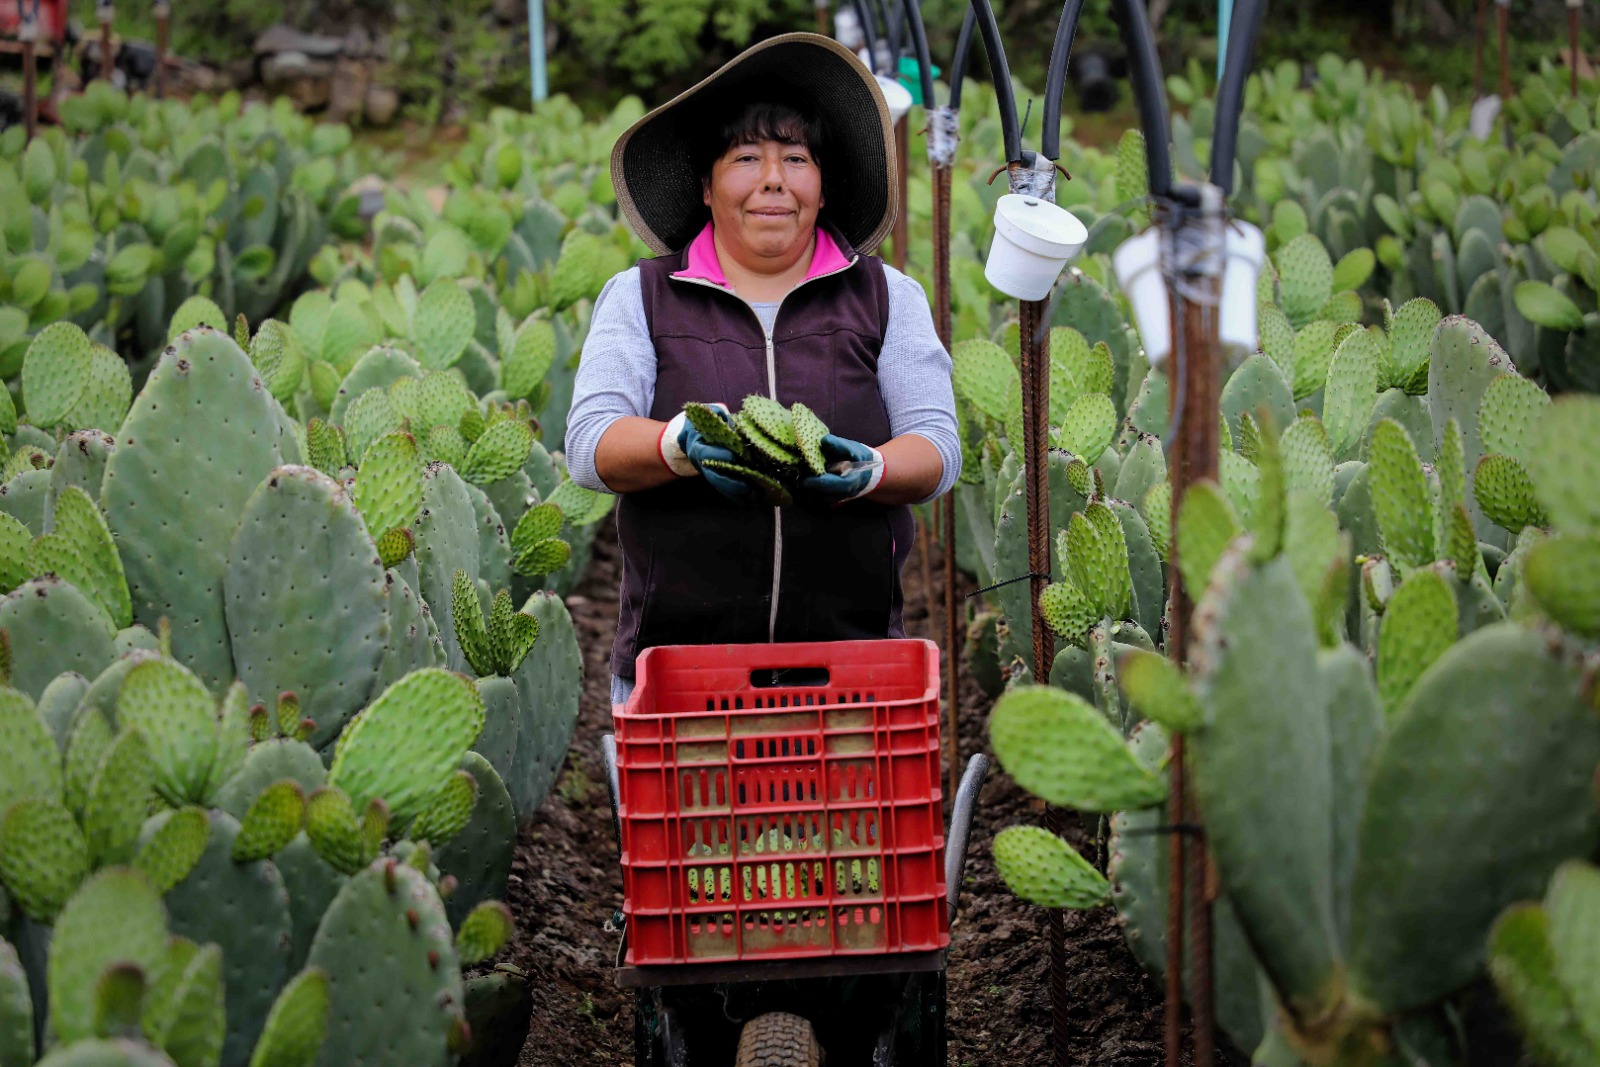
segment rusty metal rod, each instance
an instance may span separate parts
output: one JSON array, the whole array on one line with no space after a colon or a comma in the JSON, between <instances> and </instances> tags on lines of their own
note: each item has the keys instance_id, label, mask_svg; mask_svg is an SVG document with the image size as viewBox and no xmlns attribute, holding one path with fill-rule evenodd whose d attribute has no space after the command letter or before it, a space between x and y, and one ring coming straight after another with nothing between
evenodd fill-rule
<instances>
[{"instance_id":1,"label":"rusty metal rod","mask_svg":"<svg viewBox=\"0 0 1600 1067\"><path fill-rule=\"evenodd\" d=\"M24 38L22 46L24 114L25 140L30 143L36 134L38 121L37 76L37 42L32 36Z\"/></svg>"},{"instance_id":2,"label":"rusty metal rod","mask_svg":"<svg viewBox=\"0 0 1600 1067\"><path fill-rule=\"evenodd\" d=\"M959 723L959 670L961 647L956 611L955 520L955 499L953 490L942 499L942 539L944 582L944 607L947 773L948 781L947 796L956 796L961 771ZM951 169L936 163L932 168L934 320L940 341L947 351L951 348L952 332L950 287Z\"/></svg>"},{"instance_id":3,"label":"rusty metal rod","mask_svg":"<svg viewBox=\"0 0 1600 1067\"><path fill-rule=\"evenodd\" d=\"M897 270L904 271L906 267L909 223L908 186L909 152L909 138L907 117L903 116L894 125L897 175L897 199L898 207L891 231L893 244L892 264Z\"/></svg>"},{"instance_id":4,"label":"rusty metal rod","mask_svg":"<svg viewBox=\"0 0 1600 1067\"><path fill-rule=\"evenodd\" d=\"M1581 9L1577 7L1568 7L1570 42L1570 92L1573 97L1577 97L1579 92L1579 66L1581 54Z\"/></svg>"},{"instance_id":5,"label":"rusty metal rod","mask_svg":"<svg viewBox=\"0 0 1600 1067\"><path fill-rule=\"evenodd\" d=\"M109 82L113 77L113 67L111 55L112 29L112 16L108 8L102 8L100 15L100 54L101 76Z\"/></svg>"},{"instance_id":6,"label":"rusty metal rod","mask_svg":"<svg viewBox=\"0 0 1600 1067\"><path fill-rule=\"evenodd\" d=\"M826 36L830 35L830 12L827 0L818 0L814 5L816 21L816 32L820 35Z\"/></svg>"},{"instance_id":7,"label":"rusty metal rod","mask_svg":"<svg viewBox=\"0 0 1600 1067\"><path fill-rule=\"evenodd\" d=\"M1509 40L1509 6L1504 3L1497 3L1496 8L1498 37L1499 41L1501 113L1503 125L1504 140L1508 148L1513 147L1513 137L1512 124L1508 111L1512 95L1510 69Z\"/></svg>"}]
</instances>

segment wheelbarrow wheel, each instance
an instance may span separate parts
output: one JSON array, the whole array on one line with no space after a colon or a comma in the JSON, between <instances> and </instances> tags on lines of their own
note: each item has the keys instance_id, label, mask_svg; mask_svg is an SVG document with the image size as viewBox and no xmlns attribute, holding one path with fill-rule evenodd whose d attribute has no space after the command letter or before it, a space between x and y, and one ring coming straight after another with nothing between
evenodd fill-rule
<instances>
[{"instance_id":1,"label":"wheelbarrow wheel","mask_svg":"<svg viewBox=\"0 0 1600 1067\"><path fill-rule=\"evenodd\" d=\"M747 1022L742 1029L734 1067L822 1067L825 1058L808 1020L792 1014L775 1012L761 1015Z\"/></svg>"}]
</instances>

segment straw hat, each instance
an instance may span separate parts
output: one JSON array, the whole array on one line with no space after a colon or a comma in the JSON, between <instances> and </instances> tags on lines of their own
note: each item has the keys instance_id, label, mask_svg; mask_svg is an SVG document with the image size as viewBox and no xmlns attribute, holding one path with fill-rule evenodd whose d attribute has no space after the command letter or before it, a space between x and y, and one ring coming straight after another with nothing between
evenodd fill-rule
<instances>
[{"instance_id":1,"label":"straw hat","mask_svg":"<svg viewBox=\"0 0 1600 1067\"><path fill-rule=\"evenodd\" d=\"M798 101L825 120L830 138L822 163L828 196L823 216L860 252L870 252L889 234L896 212L896 163L890 114L876 79L853 53L832 39L812 33L790 33L759 42L690 89L646 115L620 137L612 152L611 174L620 207L637 234L659 256L687 247L709 219L693 149L704 135L707 116L730 99L760 100L777 96Z\"/></svg>"}]
</instances>

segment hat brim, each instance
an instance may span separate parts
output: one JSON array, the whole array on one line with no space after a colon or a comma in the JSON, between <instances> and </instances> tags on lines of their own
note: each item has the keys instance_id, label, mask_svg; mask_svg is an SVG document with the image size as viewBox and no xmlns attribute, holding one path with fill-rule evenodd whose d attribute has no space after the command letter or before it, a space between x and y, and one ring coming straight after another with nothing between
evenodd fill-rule
<instances>
[{"instance_id":1,"label":"hat brim","mask_svg":"<svg viewBox=\"0 0 1600 1067\"><path fill-rule=\"evenodd\" d=\"M707 103L735 92L753 100L777 92L806 101L828 123L830 138L825 161L829 192L825 217L857 251L871 252L889 235L897 209L894 135L888 108L875 78L856 55L834 40L814 33L790 33L758 43L685 92L647 114L619 137L611 156L611 174L619 206L638 236L659 256L687 247L709 218L692 152L702 130Z\"/></svg>"}]
</instances>

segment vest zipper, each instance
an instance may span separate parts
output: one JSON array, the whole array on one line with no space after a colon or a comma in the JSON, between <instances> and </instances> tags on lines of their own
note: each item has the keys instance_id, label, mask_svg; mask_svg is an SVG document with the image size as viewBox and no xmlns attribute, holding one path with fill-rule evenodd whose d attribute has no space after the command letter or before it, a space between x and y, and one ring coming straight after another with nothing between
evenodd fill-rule
<instances>
[{"instance_id":1,"label":"vest zipper","mask_svg":"<svg viewBox=\"0 0 1600 1067\"><path fill-rule=\"evenodd\" d=\"M751 304L727 288L708 279L679 277L669 274L669 280L704 286L737 298L755 317L764 334L769 398L776 401L776 378L774 329L784 301L792 293L810 282L833 276L853 267L860 257L853 254L847 264L832 271L803 280L779 300L773 314L773 327L769 329ZM769 618L769 643L775 643L776 625L778 616L783 555L783 535L780 508L773 507L775 540Z\"/></svg>"}]
</instances>

